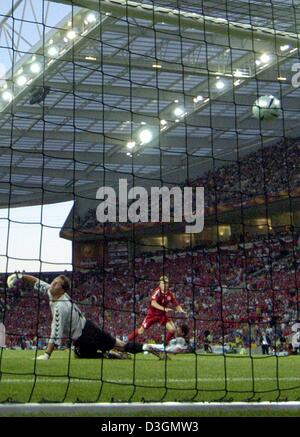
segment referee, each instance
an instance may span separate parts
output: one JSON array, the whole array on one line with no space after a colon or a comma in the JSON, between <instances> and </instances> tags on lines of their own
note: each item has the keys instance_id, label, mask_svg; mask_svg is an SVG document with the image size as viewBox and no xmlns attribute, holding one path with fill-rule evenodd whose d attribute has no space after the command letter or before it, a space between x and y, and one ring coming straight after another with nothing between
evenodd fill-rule
<instances>
[{"instance_id":1,"label":"referee","mask_svg":"<svg viewBox=\"0 0 300 437\"><path fill-rule=\"evenodd\" d=\"M152 353L160 358L165 357L153 349L151 345L144 345L131 342L125 343L101 329L94 323L86 319L76 304L73 303L68 293L71 287L70 281L65 275L59 275L49 284L33 276L20 273L16 273L9 276L7 280L8 289L14 287L19 278L32 285L35 290L48 295L50 307L52 315L51 334L45 353L37 357L37 360L49 360L55 347L61 345L61 339L72 340L74 347L75 356L79 358L97 358L102 356L100 352L106 352L114 348L120 351L132 353L137 353L147 351Z\"/></svg>"}]
</instances>

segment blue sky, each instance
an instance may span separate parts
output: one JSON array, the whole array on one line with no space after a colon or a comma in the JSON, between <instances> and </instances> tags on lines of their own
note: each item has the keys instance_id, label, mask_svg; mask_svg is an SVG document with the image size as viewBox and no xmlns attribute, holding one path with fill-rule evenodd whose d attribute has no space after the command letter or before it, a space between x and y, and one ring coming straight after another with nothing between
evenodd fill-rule
<instances>
[{"instance_id":1,"label":"blue sky","mask_svg":"<svg viewBox=\"0 0 300 437\"><path fill-rule=\"evenodd\" d=\"M0 209L0 272L11 272L17 270L30 272L72 270L71 262L72 248L71 242L59 238L59 232L74 202L66 202L58 204L22 208ZM70 6L39 0L31 0L34 7L33 11L29 0L24 0L14 12L14 27L16 31L14 39L18 38L17 33L23 36L24 40L20 39L18 50L22 52L30 51L30 46L35 45L40 39L40 34L43 30L43 23L47 26L54 26L68 14L72 11ZM11 70L11 64L9 44L13 37L12 32L13 18L5 16L12 7L12 0L0 1L0 27L5 20L5 32L1 32L0 41L0 81L2 72ZM33 23L25 23L21 21L24 5L24 20L41 22L38 26ZM13 0L15 6L18 0ZM19 53L20 58L23 53Z\"/></svg>"},{"instance_id":2,"label":"blue sky","mask_svg":"<svg viewBox=\"0 0 300 437\"><path fill-rule=\"evenodd\" d=\"M72 246L71 242L60 238L59 233L62 226L73 205L73 202L66 202L58 204L20 208L0 209L0 272L12 272L16 270L31 272L46 271L51 271L72 270L71 260L72 250Z\"/></svg>"}]
</instances>

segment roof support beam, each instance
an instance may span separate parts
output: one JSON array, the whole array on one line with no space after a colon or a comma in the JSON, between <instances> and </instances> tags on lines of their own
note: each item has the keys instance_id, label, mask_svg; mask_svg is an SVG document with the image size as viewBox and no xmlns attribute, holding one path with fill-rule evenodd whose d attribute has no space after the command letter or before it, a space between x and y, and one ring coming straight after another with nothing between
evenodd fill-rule
<instances>
[{"instance_id":1,"label":"roof support beam","mask_svg":"<svg viewBox=\"0 0 300 437\"><path fill-rule=\"evenodd\" d=\"M18 109L15 114L15 118L18 118L19 109L22 116L21 118L27 118L23 114L31 115L42 119L46 121L52 121L47 116L61 116L63 118L67 117L74 120L85 119L100 121L132 122L138 124L146 121L148 125L155 126L159 126L160 119L156 116L150 113L133 113L129 111L99 111L84 109L79 109L75 110L62 108L35 107L31 106L24 106ZM256 130L260 128L258 120L252 118L242 119L237 118L233 115L217 116L212 117L198 113L192 113L184 124L188 129L193 128L204 128L226 130L236 129L237 136L243 130ZM282 119L280 118L268 123L269 130L273 130L282 131L283 127ZM289 121L285 121L285 129L288 130L294 127L294 120ZM118 134L107 132L106 135L114 138L118 138ZM121 136L125 146L126 138L130 139L130 134ZM248 104L245 109L251 110L251 106L248 99ZM182 146L184 147L185 141L183 137ZM231 107L234 108L234 103Z\"/></svg>"},{"instance_id":2,"label":"roof support beam","mask_svg":"<svg viewBox=\"0 0 300 437\"><path fill-rule=\"evenodd\" d=\"M47 130L47 127L44 132L40 130L32 130L14 129L13 132L9 129L2 128L0 132L0 138L3 137L11 138L12 135L15 142L17 138L29 138L40 139L41 141L48 140L75 141L76 143L76 140L89 143L93 143L102 145L105 143L113 144L124 145L126 138L124 135L116 134L109 135L111 134L104 135L101 133L86 131L82 129L77 129L76 131L72 132Z\"/></svg>"},{"instance_id":3,"label":"roof support beam","mask_svg":"<svg viewBox=\"0 0 300 437\"><path fill-rule=\"evenodd\" d=\"M246 38L253 40L255 45L256 38L259 43L265 44L268 41L274 41L275 34L278 42L283 41L288 44L288 38L297 44L297 35L290 32L277 31L277 30L240 23L237 23L224 19L206 16L192 12L192 13L182 10L168 8L166 7L154 6L126 0L106 0L99 2L99 0L51 0L51 1L70 5L74 5L104 13L111 13L114 18L119 17L125 19L133 18L151 21L150 27L154 24L164 22L168 24L184 27L204 30L207 32L220 33L230 38L232 48L235 39Z\"/></svg>"}]
</instances>

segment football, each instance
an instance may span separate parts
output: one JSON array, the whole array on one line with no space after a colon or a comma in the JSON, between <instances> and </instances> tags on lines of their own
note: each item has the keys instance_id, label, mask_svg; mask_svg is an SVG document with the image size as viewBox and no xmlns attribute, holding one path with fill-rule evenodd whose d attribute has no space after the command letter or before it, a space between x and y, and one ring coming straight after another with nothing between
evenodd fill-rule
<instances>
[{"instance_id":1,"label":"football","mask_svg":"<svg viewBox=\"0 0 300 437\"><path fill-rule=\"evenodd\" d=\"M280 100L277 98L271 95L266 95L259 97L254 103L252 108L252 112L255 118L256 118L260 120L267 120L267 121L276 119L279 116L280 112Z\"/></svg>"}]
</instances>

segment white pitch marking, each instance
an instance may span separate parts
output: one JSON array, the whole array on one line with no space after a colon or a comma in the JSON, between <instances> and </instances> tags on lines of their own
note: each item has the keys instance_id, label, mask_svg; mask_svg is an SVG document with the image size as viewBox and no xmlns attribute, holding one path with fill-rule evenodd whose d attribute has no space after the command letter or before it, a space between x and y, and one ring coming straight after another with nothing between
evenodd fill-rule
<instances>
[{"instance_id":1,"label":"white pitch marking","mask_svg":"<svg viewBox=\"0 0 300 437\"><path fill-rule=\"evenodd\" d=\"M36 383L46 382L49 383L62 383L66 384L70 381L72 383L102 383L111 383L128 384L132 383L139 384L148 383L153 380L147 379L108 379L110 380L102 379L82 379L74 377L55 377L55 376L47 378L42 377L30 378L5 378L3 375L0 381L0 385L6 383L12 384L31 383L33 384L36 380ZM268 381L277 382L277 378L265 377L257 377L253 378L249 377L241 378L243 377L235 377L233 378L227 377L226 382L253 382L251 381L257 382ZM195 382L195 379L191 378L183 379L161 379L163 378L155 380L156 383L172 383ZM225 382L225 380L225 378L198 378L197 382L207 383L218 382ZM300 381L300 377L279 377L278 380L279 382L286 381ZM155 387L155 385L151 386L149 387Z\"/></svg>"}]
</instances>

